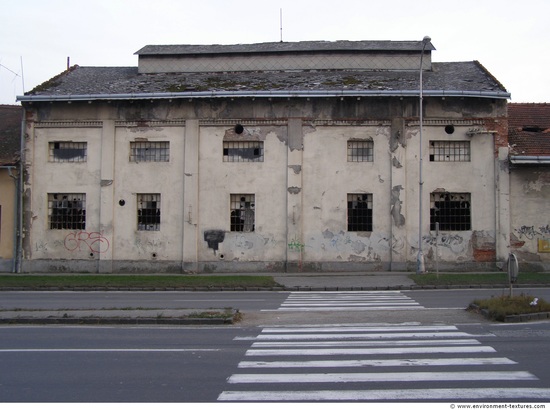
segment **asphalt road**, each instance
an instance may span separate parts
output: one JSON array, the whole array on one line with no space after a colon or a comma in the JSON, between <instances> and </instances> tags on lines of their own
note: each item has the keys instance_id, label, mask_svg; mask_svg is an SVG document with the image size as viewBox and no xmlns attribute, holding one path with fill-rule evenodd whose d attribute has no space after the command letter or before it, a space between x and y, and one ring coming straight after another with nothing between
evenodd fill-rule
<instances>
[{"instance_id":1,"label":"asphalt road","mask_svg":"<svg viewBox=\"0 0 550 410\"><path fill-rule=\"evenodd\" d=\"M232 325L212 326L40 326L7 325L0 327L0 402L139 402L296 401L372 401L517 402L550 403L550 349L550 321L509 324L494 323L463 309L472 299L502 294L502 290L458 290L363 292L25 292L0 292L0 309L132 307L171 308L196 307L234 307L246 311L244 322ZM532 293L547 299L549 290L537 288Z\"/></svg>"}]
</instances>

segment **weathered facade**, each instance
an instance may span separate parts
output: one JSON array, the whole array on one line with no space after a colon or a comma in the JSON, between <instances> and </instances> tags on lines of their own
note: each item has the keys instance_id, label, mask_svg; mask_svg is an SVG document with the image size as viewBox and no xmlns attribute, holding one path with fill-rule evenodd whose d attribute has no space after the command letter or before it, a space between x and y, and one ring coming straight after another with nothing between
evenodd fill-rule
<instances>
[{"instance_id":1,"label":"weathered facade","mask_svg":"<svg viewBox=\"0 0 550 410\"><path fill-rule=\"evenodd\" d=\"M548 213L550 201L550 104L515 104L508 104L509 126L510 161L510 211L512 224L511 229L511 251L515 253L522 268L533 270L550 270L550 218Z\"/></svg>"},{"instance_id":2,"label":"weathered facade","mask_svg":"<svg viewBox=\"0 0 550 410\"><path fill-rule=\"evenodd\" d=\"M492 270L502 266L508 257L511 229L506 105L509 93L479 62L432 63L432 45L419 42L302 42L223 46L148 46L138 51L139 67L73 67L20 98L26 112L23 271L130 272L346 271L415 270L419 245L423 249L427 270ZM420 62L423 76L423 141L420 145ZM421 166L423 175L421 207L419 194Z\"/></svg>"}]
</instances>

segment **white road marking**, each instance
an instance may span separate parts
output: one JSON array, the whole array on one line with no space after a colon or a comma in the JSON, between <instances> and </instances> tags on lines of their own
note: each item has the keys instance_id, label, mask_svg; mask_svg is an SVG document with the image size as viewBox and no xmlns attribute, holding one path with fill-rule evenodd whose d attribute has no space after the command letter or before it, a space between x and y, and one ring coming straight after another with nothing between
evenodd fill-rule
<instances>
[{"instance_id":1,"label":"white road marking","mask_svg":"<svg viewBox=\"0 0 550 410\"><path fill-rule=\"evenodd\" d=\"M234 374L228 378L228 383L234 384L241 383L337 383L360 382L407 382L430 381L466 381L529 380L538 380L538 378L530 373L525 371L485 371L473 372L466 371L462 372L404 372L394 373L390 372L378 373L324 373L276 374Z\"/></svg>"},{"instance_id":2,"label":"white road marking","mask_svg":"<svg viewBox=\"0 0 550 410\"><path fill-rule=\"evenodd\" d=\"M457 358L395 359L363 360L329 360L307 361L243 361L239 363L238 368L323 368L366 367L398 367L421 366L452 366L489 365L512 365L518 363L502 356L496 358Z\"/></svg>"},{"instance_id":3,"label":"white road marking","mask_svg":"<svg viewBox=\"0 0 550 410\"><path fill-rule=\"evenodd\" d=\"M364 355L387 354L422 354L445 353L491 353L496 351L492 347L486 346L462 346L458 347L436 346L428 347L412 347L390 348L344 349L261 349L249 350L244 354L247 356L268 356L321 355Z\"/></svg>"},{"instance_id":4,"label":"white road marking","mask_svg":"<svg viewBox=\"0 0 550 410\"><path fill-rule=\"evenodd\" d=\"M467 400L477 401L485 399L497 399L501 401L508 399L514 400L521 399L527 399L531 402L542 402L550 400L550 388L504 388L492 387L490 388L459 388L437 389L401 389L379 390L327 390L305 391L226 391L221 393L217 400L224 401L333 401L391 401L404 400L408 402L419 400L443 400L447 402L455 400Z\"/></svg>"}]
</instances>

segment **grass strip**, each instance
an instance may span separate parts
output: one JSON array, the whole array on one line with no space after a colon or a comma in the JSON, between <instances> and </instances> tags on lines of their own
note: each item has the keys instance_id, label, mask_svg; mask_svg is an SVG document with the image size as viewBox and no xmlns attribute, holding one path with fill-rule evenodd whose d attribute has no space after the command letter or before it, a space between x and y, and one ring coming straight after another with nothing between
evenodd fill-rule
<instances>
[{"instance_id":1,"label":"grass strip","mask_svg":"<svg viewBox=\"0 0 550 410\"><path fill-rule=\"evenodd\" d=\"M417 285L426 286L470 285L496 285L509 286L508 274L500 272L498 273L442 273L438 274L434 273L416 274L409 275L409 278L413 280ZM535 273L530 272L519 274L517 284L546 284L550 285L550 273Z\"/></svg>"},{"instance_id":2,"label":"grass strip","mask_svg":"<svg viewBox=\"0 0 550 410\"><path fill-rule=\"evenodd\" d=\"M13 287L41 288L46 287L80 287L84 288L91 287L152 288L175 288L198 287L230 287L234 288L265 287L273 287L278 285L271 276L227 275L216 276L212 275L205 276L197 275L188 276L172 275L88 275L82 274L62 275L17 274L19 275L0 275L0 288Z\"/></svg>"},{"instance_id":3,"label":"grass strip","mask_svg":"<svg viewBox=\"0 0 550 410\"><path fill-rule=\"evenodd\" d=\"M528 314L535 313L550 312L550 304L543 299L537 298L530 295L522 294L518 296L506 296L504 295L487 299L474 300L473 305L479 309L486 310L489 318L498 321L504 321L506 316Z\"/></svg>"}]
</instances>

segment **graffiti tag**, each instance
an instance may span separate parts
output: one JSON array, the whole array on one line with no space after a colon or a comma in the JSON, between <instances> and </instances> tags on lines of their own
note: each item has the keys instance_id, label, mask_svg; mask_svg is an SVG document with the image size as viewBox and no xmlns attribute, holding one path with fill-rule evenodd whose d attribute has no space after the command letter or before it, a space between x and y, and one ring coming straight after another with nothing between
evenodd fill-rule
<instances>
[{"instance_id":1,"label":"graffiti tag","mask_svg":"<svg viewBox=\"0 0 550 410\"><path fill-rule=\"evenodd\" d=\"M302 252L306 246L303 244L295 238L289 244L288 242L288 246L289 250L298 252Z\"/></svg>"},{"instance_id":2,"label":"graffiti tag","mask_svg":"<svg viewBox=\"0 0 550 410\"><path fill-rule=\"evenodd\" d=\"M67 235L64 240L64 246L69 251L81 250L83 249L95 253L103 253L107 251L110 245L108 239L103 236L100 232L92 232L81 231L77 232L72 232Z\"/></svg>"}]
</instances>

